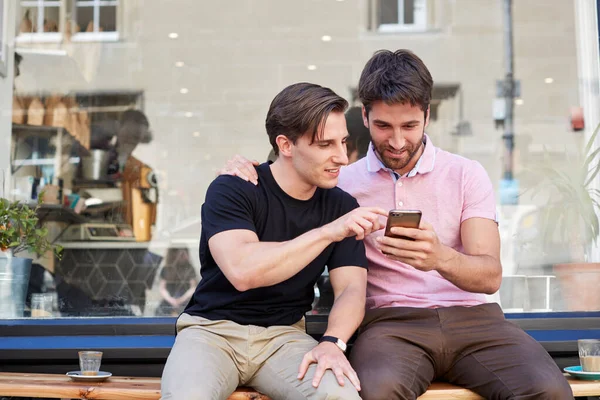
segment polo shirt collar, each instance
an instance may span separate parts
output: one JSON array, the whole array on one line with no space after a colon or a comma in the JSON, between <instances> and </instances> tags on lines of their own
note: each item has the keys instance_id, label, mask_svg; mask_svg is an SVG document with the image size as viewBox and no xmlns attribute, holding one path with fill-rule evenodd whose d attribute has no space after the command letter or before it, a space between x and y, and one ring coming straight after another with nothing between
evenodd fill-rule
<instances>
[{"instance_id":1,"label":"polo shirt collar","mask_svg":"<svg viewBox=\"0 0 600 400\"><path fill-rule=\"evenodd\" d=\"M426 133L424 139L425 145L424 152L420 157L415 166L407 175L409 177L415 176L417 174L425 174L433 170L435 162L435 154L436 156L435 148L431 140ZM383 170L393 173L393 171L385 166L379 158L374 150L373 143L371 142L366 156L367 170L374 173Z\"/></svg>"}]
</instances>

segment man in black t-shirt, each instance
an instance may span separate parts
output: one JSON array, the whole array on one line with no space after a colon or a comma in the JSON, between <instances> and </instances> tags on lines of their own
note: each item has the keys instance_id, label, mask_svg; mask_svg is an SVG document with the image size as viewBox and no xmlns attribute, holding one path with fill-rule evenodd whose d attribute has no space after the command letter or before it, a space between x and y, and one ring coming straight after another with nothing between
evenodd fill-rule
<instances>
[{"instance_id":1,"label":"man in black t-shirt","mask_svg":"<svg viewBox=\"0 0 600 400\"><path fill-rule=\"evenodd\" d=\"M255 167L261 183L255 185L232 176L219 176L208 188L202 211L202 231L200 245L202 279L184 312L177 321L178 335L164 370L162 381L162 399L226 399L238 385L251 386L275 399L359 399L360 382L344 355L345 345L363 318L365 302L367 262L362 238L381 227L379 217L388 215L380 208L359 208L355 199L336 187L340 168L348 163L345 144L348 136L344 114L348 103L329 89L314 84L300 83L288 87L275 97L267 114L266 130L278 160ZM320 343L305 333L303 316L312 306L314 285L327 264L336 299L329 318L328 328Z\"/></svg>"}]
</instances>

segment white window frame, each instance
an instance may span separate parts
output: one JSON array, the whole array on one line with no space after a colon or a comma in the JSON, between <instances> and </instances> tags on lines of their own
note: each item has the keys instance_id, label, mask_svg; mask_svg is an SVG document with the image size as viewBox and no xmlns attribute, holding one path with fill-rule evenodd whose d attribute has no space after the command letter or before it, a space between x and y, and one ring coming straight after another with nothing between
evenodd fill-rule
<instances>
[{"instance_id":1,"label":"white window frame","mask_svg":"<svg viewBox=\"0 0 600 400\"><path fill-rule=\"evenodd\" d=\"M76 20L77 9L85 7L94 7L93 17L94 16L93 22L94 30L93 32L80 32L73 34L72 39L73 42L105 41L118 41L120 37L119 35L120 27L119 15L120 11L121 3L119 0L91 0L79 1L73 0L73 19ZM100 6L116 6L116 31L108 32L104 32L98 31L100 24ZM86 29L83 26L82 29Z\"/></svg>"},{"instance_id":2,"label":"white window frame","mask_svg":"<svg viewBox=\"0 0 600 400\"><path fill-rule=\"evenodd\" d=\"M380 24L378 19L376 22L377 24L377 31L383 33L410 32L421 32L427 30L427 0L397 0L398 4L398 21L404 21L404 5L405 1L414 1L414 24L396 23L398 24Z\"/></svg>"},{"instance_id":3,"label":"white window frame","mask_svg":"<svg viewBox=\"0 0 600 400\"><path fill-rule=\"evenodd\" d=\"M8 0L0 0L0 78L3 78L7 76L8 52L7 40L8 8Z\"/></svg>"},{"instance_id":4,"label":"white window frame","mask_svg":"<svg viewBox=\"0 0 600 400\"><path fill-rule=\"evenodd\" d=\"M15 38L15 42L19 43L32 42L51 42L53 43L62 41L63 36L62 32L63 28L62 16L64 15L65 0L18 0L19 8L27 7L37 9L37 18L36 25L38 30L37 32L25 33L19 32ZM59 16L57 23L59 27L59 32L43 32L44 20L44 8L49 5L58 6ZM16 22L20 25L20 20ZM42 32L38 31L42 28Z\"/></svg>"}]
</instances>

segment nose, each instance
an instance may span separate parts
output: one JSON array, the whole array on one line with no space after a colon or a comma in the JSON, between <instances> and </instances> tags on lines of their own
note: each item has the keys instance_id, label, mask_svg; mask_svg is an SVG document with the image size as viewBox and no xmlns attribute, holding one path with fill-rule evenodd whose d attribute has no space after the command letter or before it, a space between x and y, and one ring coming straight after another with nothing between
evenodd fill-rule
<instances>
[{"instance_id":1,"label":"nose","mask_svg":"<svg viewBox=\"0 0 600 400\"><path fill-rule=\"evenodd\" d=\"M389 145L395 149L398 150L402 149L405 145L406 144L406 140L401 129L397 127L392 135L389 140Z\"/></svg>"},{"instance_id":2,"label":"nose","mask_svg":"<svg viewBox=\"0 0 600 400\"><path fill-rule=\"evenodd\" d=\"M333 160L336 164L343 165L347 165L349 161L348 158L347 152L346 145L342 143L338 146L336 146L336 150L334 156L333 155Z\"/></svg>"}]
</instances>

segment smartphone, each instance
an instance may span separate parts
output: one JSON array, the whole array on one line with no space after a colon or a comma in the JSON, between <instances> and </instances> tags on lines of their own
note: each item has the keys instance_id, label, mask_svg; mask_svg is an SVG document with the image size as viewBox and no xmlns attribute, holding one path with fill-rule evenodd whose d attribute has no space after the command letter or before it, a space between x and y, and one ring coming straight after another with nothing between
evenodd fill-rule
<instances>
[{"instance_id":1,"label":"smartphone","mask_svg":"<svg viewBox=\"0 0 600 400\"><path fill-rule=\"evenodd\" d=\"M413 238L397 235L391 234L391 229L392 227L419 228L420 223L422 214L421 210L399 210L395 209L389 211L387 223L385 231L385 236L401 238L407 240L414 240Z\"/></svg>"}]
</instances>

